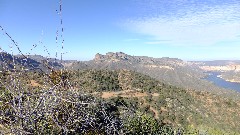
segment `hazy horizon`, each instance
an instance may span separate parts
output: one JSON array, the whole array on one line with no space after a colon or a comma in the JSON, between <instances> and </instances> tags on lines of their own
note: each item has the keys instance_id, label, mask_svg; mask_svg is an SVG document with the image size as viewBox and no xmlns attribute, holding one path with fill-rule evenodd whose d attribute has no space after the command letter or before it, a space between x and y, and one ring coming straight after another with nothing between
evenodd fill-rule
<instances>
[{"instance_id":1,"label":"hazy horizon","mask_svg":"<svg viewBox=\"0 0 240 135\"><path fill-rule=\"evenodd\" d=\"M137 56L141 57L141 56L145 57L158 58L175 58L180 59L184 61L190 61L188 62L194 61L192 62L196 61L194 62L213 61L240 61L240 59L183 59L176 57L162 56L164 57L153 57L145 55L136 55L126 54L132 56ZM84 59L68 58L67 59L63 57L63 60L83 61L87 61L92 60L94 59L96 54L98 54L98 53L97 53L90 58ZM26 56L30 55L35 56L33 55L38 55L45 57L52 58L56 58L56 57L43 56L44 55L36 54L27 54ZM99 54L104 55L107 55L105 54L110 52L107 52L105 53L100 53ZM22 54L12 54L16 56L17 56ZM8 52L4 51L7 53L11 54L12 53ZM112 53L118 53L116 52L111 52ZM2 51L0 50L0 52L4 52ZM58 59L60 60L61 59L57 58Z\"/></svg>"}]
</instances>

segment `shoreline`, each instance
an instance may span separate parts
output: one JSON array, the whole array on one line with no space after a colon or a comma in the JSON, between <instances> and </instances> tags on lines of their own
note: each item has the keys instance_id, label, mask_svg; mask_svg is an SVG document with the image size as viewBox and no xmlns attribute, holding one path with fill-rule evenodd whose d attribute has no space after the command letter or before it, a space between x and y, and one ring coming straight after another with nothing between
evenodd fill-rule
<instances>
[{"instance_id":1,"label":"shoreline","mask_svg":"<svg viewBox=\"0 0 240 135\"><path fill-rule=\"evenodd\" d=\"M223 77L221 76L223 75L217 75L217 77L229 82L238 83L240 83L240 79L239 81L233 79L229 80L231 79L227 79Z\"/></svg>"}]
</instances>

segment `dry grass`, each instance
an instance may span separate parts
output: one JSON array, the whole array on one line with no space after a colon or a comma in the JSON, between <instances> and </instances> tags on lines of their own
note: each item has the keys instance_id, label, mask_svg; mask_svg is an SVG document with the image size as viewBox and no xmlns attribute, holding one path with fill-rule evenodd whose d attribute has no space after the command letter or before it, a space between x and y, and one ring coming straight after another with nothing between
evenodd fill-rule
<instances>
[{"instance_id":1,"label":"dry grass","mask_svg":"<svg viewBox=\"0 0 240 135\"><path fill-rule=\"evenodd\" d=\"M134 90L125 90L123 91L119 91L115 92L111 91L106 92L102 92L102 96L101 97L105 99L113 97L119 97L117 96L124 97L145 97L149 95L145 92L141 92ZM152 96L159 96L159 94L157 93L153 93ZM97 94L96 92L92 94Z\"/></svg>"},{"instance_id":2,"label":"dry grass","mask_svg":"<svg viewBox=\"0 0 240 135\"><path fill-rule=\"evenodd\" d=\"M30 85L34 87L41 87L41 85L34 80L30 80Z\"/></svg>"}]
</instances>

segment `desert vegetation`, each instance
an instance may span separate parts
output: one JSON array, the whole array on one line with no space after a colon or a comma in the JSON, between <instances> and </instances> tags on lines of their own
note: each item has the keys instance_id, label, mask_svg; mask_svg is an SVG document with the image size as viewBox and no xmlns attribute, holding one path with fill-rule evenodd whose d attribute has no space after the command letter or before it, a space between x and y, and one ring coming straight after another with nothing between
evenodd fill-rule
<instances>
[{"instance_id":1,"label":"desert vegetation","mask_svg":"<svg viewBox=\"0 0 240 135\"><path fill-rule=\"evenodd\" d=\"M199 134L203 133L212 134L216 133L223 134L230 134L239 133L237 126L239 123L239 102L225 98L209 93L183 89L160 82L148 76L135 72L127 70L117 70L113 71L105 70L80 70L78 71L55 71L54 73L44 74L37 72L33 72L19 73L10 71L1 73L1 96L0 100L1 114L1 133L6 134L77 134L154 134L191 134ZM104 92L119 92L116 96L112 96L105 98L101 96Z\"/></svg>"},{"instance_id":2,"label":"desert vegetation","mask_svg":"<svg viewBox=\"0 0 240 135\"><path fill-rule=\"evenodd\" d=\"M210 88L208 84L203 82L199 83L199 78L205 75L197 69L193 70L181 60L167 58L155 59L147 57L135 57L127 55L123 53L108 53L106 56L98 54L94 60L88 62L64 61L63 55L64 41L63 31L64 32L62 13L62 1L60 0L57 15L59 15L60 28L56 30L56 44L62 48L60 55L61 59L44 57L37 55L23 54L21 47L15 40L7 30L0 26L3 36L9 40L13 46L17 48L19 55L10 54L0 48L0 134L4 134L9 135L14 134L18 135L33 134L58 134L107 135L144 135L148 134L153 135L181 135L185 134L198 135L207 134L211 135L220 134L240 134L240 103L237 94L234 98L217 93L218 89ZM44 50L49 54L48 49ZM34 48L38 46L34 44Z\"/></svg>"}]
</instances>

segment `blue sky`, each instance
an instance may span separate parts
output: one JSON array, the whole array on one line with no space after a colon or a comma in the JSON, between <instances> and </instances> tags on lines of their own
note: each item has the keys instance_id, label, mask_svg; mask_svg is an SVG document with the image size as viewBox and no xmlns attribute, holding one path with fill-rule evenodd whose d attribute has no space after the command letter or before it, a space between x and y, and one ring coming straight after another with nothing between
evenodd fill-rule
<instances>
[{"instance_id":1,"label":"blue sky","mask_svg":"<svg viewBox=\"0 0 240 135\"><path fill-rule=\"evenodd\" d=\"M24 53L39 54L46 56L55 57L56 51L58 54L57 58L60 58L60 52L67 53L62 56L65 59L90 60L97 53L117 52L121 51L131 55L140 56L163 57L176 57L185 60L203 60L226 59L240 59L240 0L70 0L62 0L62 14L64 33L61 39L61 32L60 17L56 10L59 10L59 0L0 0L0 24L4 29L0 34L0 46L4 51L11 52L9 47L13 46L13 53L18 53L17 49L11 42L4 32L6 31L19 44L20 48ZM61 49L61 42L64 38L64 50ZM57 30L58 32L58 43L55 42Z\"/></svg>"}]
</instances>

